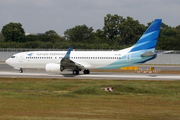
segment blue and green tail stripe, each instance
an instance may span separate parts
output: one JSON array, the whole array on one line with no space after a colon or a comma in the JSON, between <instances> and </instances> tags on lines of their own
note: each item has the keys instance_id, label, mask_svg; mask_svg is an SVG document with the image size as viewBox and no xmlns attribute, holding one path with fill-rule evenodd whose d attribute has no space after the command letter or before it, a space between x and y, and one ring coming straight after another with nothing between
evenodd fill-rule
<instances>
[{"instance_id":1,"label":"blue and green tail stripe","mask_svg":"<svg viewBox=\"0 0 180 120\"><path fill-rule=\"evenodd\" d=\"M130 52L133 52L142 50L146 50L151 49L152 51L153 52L154 52L156 45L160 29L161 23L162 20L160 19L155 19L155 20L151 25L142 36L139 40L134 46L131 50Z\"/></svg>"}]
</instances>

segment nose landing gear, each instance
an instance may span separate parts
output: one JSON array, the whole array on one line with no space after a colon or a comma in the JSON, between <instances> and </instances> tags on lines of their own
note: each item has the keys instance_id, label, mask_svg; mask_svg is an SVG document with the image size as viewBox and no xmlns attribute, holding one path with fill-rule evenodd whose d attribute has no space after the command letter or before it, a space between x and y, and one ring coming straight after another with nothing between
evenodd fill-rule
<instances>
[{"instance_id":1,"label":"nose landing gear","mask_svg":"<svg viewBox=\"0 0 180 120\"><path fill-rule=\"evenodd\" d=\"M19 73L23 73L23 69L21 68L20 67Z\"/></svg>"}]
</instances>

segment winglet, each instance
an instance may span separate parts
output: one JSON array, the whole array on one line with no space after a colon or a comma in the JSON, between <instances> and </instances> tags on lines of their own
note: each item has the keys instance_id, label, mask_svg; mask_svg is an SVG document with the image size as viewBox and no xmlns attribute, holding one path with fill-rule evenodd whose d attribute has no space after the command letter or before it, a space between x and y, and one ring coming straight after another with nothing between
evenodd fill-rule
<instances>
[{"instance_id":1,"label":"winglet","mask_svg":"<svg viewBox=\"0 0 180 120\"><path fill-rule=\"evenodd\" d=\"M72 47L70 47L66 54L64 58L67 59L69 59Z\"/></svg>"}]
</instances>

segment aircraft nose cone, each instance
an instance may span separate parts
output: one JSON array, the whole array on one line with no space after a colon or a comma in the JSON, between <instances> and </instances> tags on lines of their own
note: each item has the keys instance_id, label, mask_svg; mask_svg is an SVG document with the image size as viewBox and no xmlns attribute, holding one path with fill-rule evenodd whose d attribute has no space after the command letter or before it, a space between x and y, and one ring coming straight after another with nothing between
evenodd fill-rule
<instances>
[{"instance_id":1,"label":"aircraft nose cone","mask_svg":"<svg viewBox=\"0 0 180 120\"><path fill-rule=\"evenodd\" d=\"M8 59L5 61L8 65L10 62L10 60Z\"/></svg>"}]
</instances>

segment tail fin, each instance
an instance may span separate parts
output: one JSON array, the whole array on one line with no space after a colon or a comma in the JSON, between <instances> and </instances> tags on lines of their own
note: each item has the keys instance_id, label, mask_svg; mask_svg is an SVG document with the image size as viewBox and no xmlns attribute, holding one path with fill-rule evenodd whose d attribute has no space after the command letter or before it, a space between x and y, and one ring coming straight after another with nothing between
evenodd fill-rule
<instances>
[{"instance_id":1,"label":"tail fin","mask_svg":"<svg viewBox=\"0 0 180 120\"><path fill-rule=\"evenodd\" d=\"M130 52L133 52L141 50L149 50L153 52L153 54L156 46L156 45L160 29L161 23L162 20L160 19L155 19L155 20L151 25L141 37L131 50Z\"/></svg>"}]
</instances>

